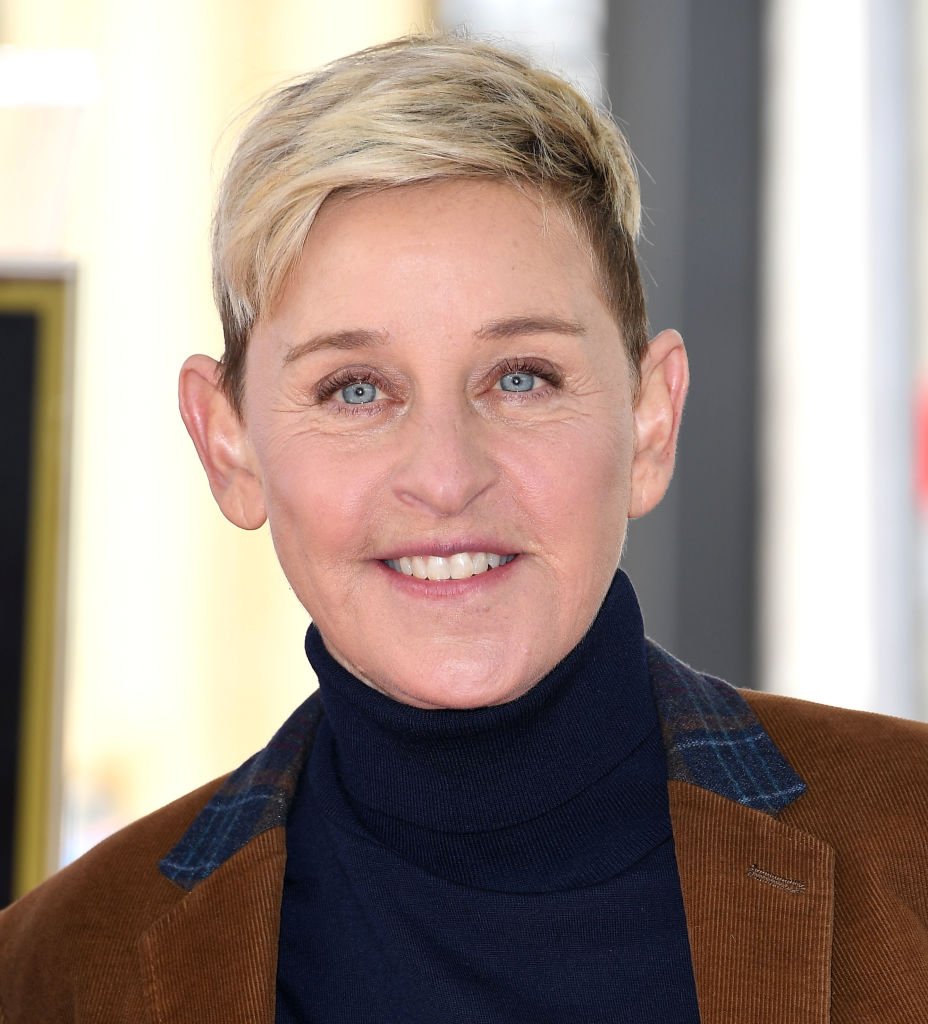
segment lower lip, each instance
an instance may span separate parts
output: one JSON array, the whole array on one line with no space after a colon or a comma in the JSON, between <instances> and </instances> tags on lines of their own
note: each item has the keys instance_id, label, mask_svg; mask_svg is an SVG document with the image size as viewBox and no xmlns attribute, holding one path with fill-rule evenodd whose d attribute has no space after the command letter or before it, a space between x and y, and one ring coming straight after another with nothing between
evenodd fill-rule
<instances>
[{"instance_id":1,"label":"lower lip","mask_svg":"<svg viewBox=\"0 0 928 1024\"><path fill-rule=\"evenodd\" d=\"M393 586L410 595L430 599L445 599L475 595L503 582L507 579L511 571L522 559L517 555L513 560L507 563L463 579L433 580L424 580L398 572L382 562L376 563Z\"/></svg>"}]
</instances>

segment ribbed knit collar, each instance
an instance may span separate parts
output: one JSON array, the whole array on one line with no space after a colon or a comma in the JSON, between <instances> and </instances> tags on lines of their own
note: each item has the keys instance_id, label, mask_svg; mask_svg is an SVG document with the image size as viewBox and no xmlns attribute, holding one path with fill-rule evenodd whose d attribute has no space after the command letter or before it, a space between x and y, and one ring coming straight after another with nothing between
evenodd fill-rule
<instances>
[{"instance_id":1,"label":"ribbed knit collar","mask_svg":"<svg viewBox=\"0 0 928 1024\"><path fill-rule=\"evenodd\" d=\"M332 658L314 626L307 632L306 651L318 677L325 716L308 770L310 783L326 815L456 882L514 890L561 887L599 880L634 862L670 833L666 807L666 773L656 710L649 682L641 617L631 583L621 571L615 578L597 618L580 644L528 693L505 705L471 710L425 710L400 704L362 683Z\"/></svg>"}]
</instances>

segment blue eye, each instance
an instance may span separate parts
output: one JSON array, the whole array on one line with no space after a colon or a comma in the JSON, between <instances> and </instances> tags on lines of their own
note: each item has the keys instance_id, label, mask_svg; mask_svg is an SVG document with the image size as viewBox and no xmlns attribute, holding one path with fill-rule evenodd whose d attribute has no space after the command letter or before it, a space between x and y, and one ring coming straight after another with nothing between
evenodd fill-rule
<instances>
[{"instance_id":1,"label":"blue eye","mask_svg":"<svg viewBox=\"0 0 928 1024\"><path fill-rule=\"evenodd\" d=\"M521 372L511 372L506 374L500 378L500 386L502 390L510 392L527 392L533 390L535 383L535 377L532 373Z\"/></svg>"},{"instance_id":2,"label":"blue eye","mask_svg":"<svg viewBox=\"0 0 928 1024\"><path fill-rule=\"evenodd\" d=\"M377 396L377 389L375 385L371 383L358 381L351 384L341 390L341 397L346 404L367 404L374 401Z\"/></svg>"}]
</instances>

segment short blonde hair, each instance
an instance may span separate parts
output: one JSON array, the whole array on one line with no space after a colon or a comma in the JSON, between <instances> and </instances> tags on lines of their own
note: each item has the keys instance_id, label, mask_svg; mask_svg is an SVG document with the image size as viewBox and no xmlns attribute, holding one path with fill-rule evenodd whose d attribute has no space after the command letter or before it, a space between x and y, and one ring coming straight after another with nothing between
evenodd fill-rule
<instances>
[{"instance_id":1,"label":"short blonde hair","mask_svg":"<svg viewBox=\"0 0 928 1024\"><path fill-rule=\"evenodd\" d=\"M487 177L535 187L561 207L591 245L607 303L620 326L636 381L649 330L636 254L641 206L633 155L616 123L564 80L519 56L482 41L434 35L405 37L349 55L275 92L265 101L240 138L220 188L212 232L214 294L223 324L225 349L221 364L222 385L239 413L242 408L245 354L255 320L272 310L297 260L319 207L333 192L371 190L443 179Z\"/></svg>"}]
</instances>

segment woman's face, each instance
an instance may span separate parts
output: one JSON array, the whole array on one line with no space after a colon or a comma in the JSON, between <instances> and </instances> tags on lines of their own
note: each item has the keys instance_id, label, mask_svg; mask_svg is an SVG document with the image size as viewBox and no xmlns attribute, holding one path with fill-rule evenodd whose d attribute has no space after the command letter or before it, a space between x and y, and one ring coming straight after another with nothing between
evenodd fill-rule
<instances>
[{"instance_id":1,"label":"woman's face","mask_svg":"<svg viewBox=\"0 0 928 1024\"><path fill-rule=\"evenodd\" d=\"M620 330L603 302L589 253L558 208L499 182L453 181L332 199L320 211L280 303L253 331L247 358L244 415L247 440L280 563L335 658L369 684L402 702L429 708L464 708L506 702L524 693L573 648L590 626L616 570L625 534L635 451L631 378Z\"/></svg>"}]
</instances>

